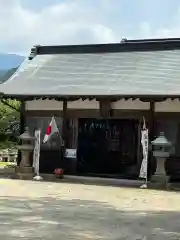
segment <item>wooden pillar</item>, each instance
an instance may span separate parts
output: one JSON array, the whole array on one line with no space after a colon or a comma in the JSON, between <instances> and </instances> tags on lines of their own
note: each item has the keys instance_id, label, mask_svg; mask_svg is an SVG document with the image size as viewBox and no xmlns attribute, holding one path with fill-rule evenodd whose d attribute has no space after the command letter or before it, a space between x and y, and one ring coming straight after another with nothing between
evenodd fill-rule
<instances>
[{"instance_id":1,"label":"wooden pillar","mask_svg":"<svg viewBox=\"0 0 180 240\"><path fill-rule=\"evenodd\" d=\"M63 120L62 127L62 134L64 142L64 146L66 147L67 143L67 100L64 100L63 103L63 109L62 116Z\"/></svg>"},{"instance_id":2,"label":"wooden pillar","mask_svg":"<svg viewBox=\"0 0 180 240\"><path fill-rule=\"evenodd\" d=\"M24 134L25 129L26 119L26 114L25 109L26 111L25 106L25 101L23 100L21 101L20 110L20 136L23 132ZM21 153L18 149L17 165L19 166L19 165L21 161Z\"/></svg>"},{"instance_id":3,"label":"wooden pillar","mask_svg":"<svg viewBox=\"0 0 180 240\"><path fill-rule=\"evenodd\" d=\"M150 102L150 108L149 119L148 123L149 122L148 126L149 130L149 137L150 141L153 141L154 137L155 123L155 102Z\"/></svg>"},{"instance_id":4,"label":"wooden pillar","mask_svg":"<svg viewBox=\"0 0 180 240\"><path fill-rule=\"evenodd\" d=\"M138 133L137 140L138 138L137 149L137 163L140 169L141 166L142 158L141 154L142 156L141 149L141 124L142 122L140 118L138 122L138 126L137 129Z\"/></svg>"},{"instance_id":5,"label":"wooden pillar","mask_svg":"<svg viewBox=\"0 0 180 240\"><path fill-rule=\"evenodd\" d=\"M62 148L61 146L61 162L62 168L64 168L64 164L65 166L64 161L65 159L64 158L65 150L67 146L67 100L64 100L63 103L62 119L62 134L63 142L64 144Z\"/></svg>"},{"instance_id":6,"label":"wooden pillar","mask_svg":"<svg viewBox=\"0 0 180 240\"><path fill-rule=\"evenodd\" d=\"M150 102L150 107L148 120L148 124L149 138L149 142L151 145L151 141L155 140L154 139L155 129L155 102L153 101ZM153 156L153 152L151 151L149 151L148 164L148 177L149 177L153 174L155 166L154 167L155 163Z\"/></svg>"},{"instance_id":7,"label":"wooden pillar","mask_svg":"<svg viewBox=\"0 0 180 240\"><path fill-rule=\"evenodd\" d=\"M77 149L78 141L78 118L74 118L70 120L69 121L69 127L68 129L70 130L70 134L69 145L68 147L73 149Z\"/></svg>"},{"instance_id":8,"label":"wooden pillar","mask_svg":"<svg viewBox=\"0 0 180 240\"><path fill-rule=\"evenodd\" d=\"M108 99L104 99L99 101L99 105L100 117L105 118L110 118L111 116L111 103Z\"/></svg>"}]
</instances>

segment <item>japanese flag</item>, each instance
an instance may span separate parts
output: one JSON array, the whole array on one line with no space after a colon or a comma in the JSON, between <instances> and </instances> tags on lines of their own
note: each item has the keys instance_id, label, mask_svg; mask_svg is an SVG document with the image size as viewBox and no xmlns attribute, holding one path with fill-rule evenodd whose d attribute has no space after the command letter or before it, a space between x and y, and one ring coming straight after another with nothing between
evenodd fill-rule
<instances>
[{"instance_id":1,"label":"japanese flag","mask_svg":"<svg viewBox=\"0 0 180 240\"><path fill-rule=\"evenodd\" d=\"M53 116L52 119L46 130L46 132L44 138L43 143L45 143L50 139L53 134L59 132L56 122Z\"/></svg>"}]
</instances>

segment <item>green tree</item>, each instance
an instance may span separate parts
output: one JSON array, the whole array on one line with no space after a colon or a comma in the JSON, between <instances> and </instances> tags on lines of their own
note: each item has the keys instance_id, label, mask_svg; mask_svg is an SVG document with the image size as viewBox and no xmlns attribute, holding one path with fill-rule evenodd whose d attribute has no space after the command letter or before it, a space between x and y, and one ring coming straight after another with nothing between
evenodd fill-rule
<instances>
[{"instance_id":1,"label":"green tree","mask_svg":"<svg viewBox=\"0 0 180 240\"><path fill-rule=\"evenodd\" d=\"M4 100L0 101L0 148L9 147L12 145L16 145L16 141L17 142L15 137L11 137L6 135L7 130L12 131L12 126L16 124L17 125L18 125L20 117L20 112L18 111L20 108L20 102L15 100L7 99L9 100ZM3 103L6 102L7 104ZM17 110L15 110L16 108ZM10 107L11 106L13 107Z\"/></svg>"}]
</instances>

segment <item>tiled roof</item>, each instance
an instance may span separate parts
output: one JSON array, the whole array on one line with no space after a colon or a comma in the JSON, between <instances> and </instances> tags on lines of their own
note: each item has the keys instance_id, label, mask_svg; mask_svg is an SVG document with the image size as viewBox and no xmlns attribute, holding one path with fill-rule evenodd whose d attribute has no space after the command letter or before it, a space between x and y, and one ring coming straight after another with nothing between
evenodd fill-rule
<instances>
[{"instance_id":1,"label":"tiled roof","mask_svg":"<svg viewBox=\"0 0 180 240\"><path fill-rule=\"evenodd\" d=\"M130 96L139 95L180 95L180 50L146 51L119 52L72 54L55 54L37 55L31 60L26 59L16 73L5 83L0 86L0 91L8 95L48 95L67 96L76 95L80 96L91 95L126 95Z\"/></svg>"}]
</instances>

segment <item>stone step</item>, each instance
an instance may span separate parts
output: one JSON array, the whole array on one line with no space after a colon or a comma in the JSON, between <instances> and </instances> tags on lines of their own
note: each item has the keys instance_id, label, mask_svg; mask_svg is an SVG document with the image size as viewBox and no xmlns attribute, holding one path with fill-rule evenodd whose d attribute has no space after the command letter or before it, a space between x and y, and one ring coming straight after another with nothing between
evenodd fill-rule
<instances>
[{"instance_id":1,"label":"stone step","mask_svg":"<svg viewBox=\"0 0 180 240\"><path fill-rule=\"evenodd\" d=\"M144 182L145 181L137 180L117 179L113 178L92 177L86 177L88 176L83 177L83 176L64 175L63 179L56 178L55 174L40 174L44 181L51 181L62 182L71 183L86 184L99 185L112 186L116 186L133 187L137 187L139 188ZM22 177L25 175L21 174ZM30 179L33 179L33 176L31 176L32 178ZM29 176L30 178L30 175Z\"/></svg>"},{"instance_id":2,"label":"stone step","mask_svg":"<svg viewBox=\"0 0 180 240\"><path fill-rule=\"evenodd\" d=\"M34 168L33 167L29 167L28 165L28 167L24 167L23 165L23 167L19 166L16 167L16 172L19 173L17 172L26 173L33 173L34 172Z\"/></svg>"},{"instance_id":3,"label":"stone step","mask_svg":"<svg viewBox=\"0 0 180 240\"><path fill-rule=\"evenodd\" d=\"M34 173L20 173L20 172L16 174L17 178L21 180L32 180L34 176Z\"/></svg>"},{"instance_id":4,"label":"stone step","mask_svg":"<svg viewBox=\"0 0 180 240\"><path fill-rule=\"evenodd\" d=\"M73 176L70 175L65 175L63 179L60 181L67 182L76 183L98 185L114 186L131 187L137 187L139 188L144 182L145 181L137 180L119 179L112 178L108 178L92 177Z\"/></svg>"}]
</instances>

